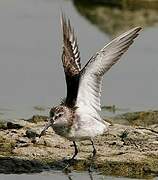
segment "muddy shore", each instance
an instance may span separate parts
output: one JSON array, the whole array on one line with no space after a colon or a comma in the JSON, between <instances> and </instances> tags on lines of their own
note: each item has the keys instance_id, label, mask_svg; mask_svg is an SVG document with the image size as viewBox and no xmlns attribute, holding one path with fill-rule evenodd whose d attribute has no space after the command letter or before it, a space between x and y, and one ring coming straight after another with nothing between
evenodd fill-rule
<instances>
[{"instance_id":1,"label":"muddy shore","mask_svg":"<svg viewBox=\"0 0 158 180\"><path fill-rule=\"evenodd\" d=\"M108 132L103 135L96 138L95 143L97 151L97 157L92 161L91 154L92 148L89 142L87 141L79 143L79 153L76 159L70 168L72 170L82 171L87 169L92 166L93 169L107 175L111 175L142 178L140 177L148 177L158 175L158 111L151 111L147 112L142 112L128 113L111 118L105 118L113 124L110 127ZM62 170L67 164L66 158L70 158L73 152L72 143L56 135L51 128L47 131L46 135L40 138L38 136L46 121L46 116L34 116L28 120L21 119L10 122L1 121L0 126L1 129L0 134L0 173L33 173L51 169Z\"/></svg>"}]
</instances>

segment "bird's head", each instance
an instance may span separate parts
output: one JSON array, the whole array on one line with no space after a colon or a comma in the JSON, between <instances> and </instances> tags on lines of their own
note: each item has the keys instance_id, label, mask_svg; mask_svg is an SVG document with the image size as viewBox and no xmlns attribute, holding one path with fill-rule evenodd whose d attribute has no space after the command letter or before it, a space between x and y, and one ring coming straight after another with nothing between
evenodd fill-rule
<instances>
[{"instance_id":1,"label":"bird's head","mask_svg":"<svg viewBox=\"0 0 158 180\"><path fill-rule=\"evenodd\" d=\"M52 126L61 125L63 125L64 122L66 122L67 116L67 110L68 112L67 107L60 105L52 108L51 109L49 115L49 121L51 122Z\"/></svg>"},{"instance_id":2,"label":"bird's head","mask_svg":"<svg viewBox=\"0 0 158 180\"><path fill-rule=\"evenodd\" d=\"M70 126L72 121L71 121L73 117L73 111L69 108L65 106L61 105L60 105L52 108L51 109L49 113L48 123L45 126L43 130L40 135L40 137L45 134L46 130L50 127L54 128L52 129L66 127Z\"/></svg>"}]
</instances>

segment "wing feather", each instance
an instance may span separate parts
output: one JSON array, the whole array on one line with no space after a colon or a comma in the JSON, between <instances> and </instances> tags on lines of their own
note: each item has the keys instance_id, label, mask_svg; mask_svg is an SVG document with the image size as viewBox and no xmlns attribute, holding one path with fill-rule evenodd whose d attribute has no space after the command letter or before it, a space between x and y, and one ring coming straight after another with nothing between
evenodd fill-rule
<instances>
[{"instance_id":1,"label":"wing feather","mask_svg":"<svg viewBox=\"0 0 158 180\"><path fill-rule=\"evenodd\" d=\"M76 36L75 38L74 30L71 26L69 18L67 21L64 15L62 13L62 17L61 21L63 30L63 49L62 60L64 68L66 75L73 76L79 73L81 69L80 58L80 53L78 49L77 40Z\"/></svg>"},{"instance_id":2,"label":"wing feather","mask_svg":"<svg viewBox=\"0 0 158 180\"><path fill-rule=\"evenodd\" d=\"M108 44L104 47L91 58L82 70L81 73L80 81L79 86L77 99L76 106L79 107L80 111L84 111L85 108L88 107L90 113L94 112L94 114L101 110L100 104L101 88L102 81L102 77L120 58L127 50L134 40L138 35L138 33L141 29L140 27L136 27L124 33L118 37L113 40Z\"/></svg>"},{"instance_id":3,"label":"wing feather","mask_svg":"<svg viewBox=\"0 0 158 180\"><path fill-rule=\"evenodd\" d=\"M80 60L80 53L78 48L77 39L75 36L74 30L71 26L69 18L67 21L66 19L64 15L65 14L62 14L61 21L63 32L63 46L62 61L64 69L67 87L67 94L66 99L64 103L68 106L73 107L75 104L77 96L79 81L81 67Z\"/></svg>"}]
</instances>

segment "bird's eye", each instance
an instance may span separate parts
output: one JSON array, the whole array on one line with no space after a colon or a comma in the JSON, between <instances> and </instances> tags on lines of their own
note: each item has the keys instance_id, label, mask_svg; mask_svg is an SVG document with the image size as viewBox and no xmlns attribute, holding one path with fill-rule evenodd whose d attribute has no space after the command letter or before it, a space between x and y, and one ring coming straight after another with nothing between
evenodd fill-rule
<instances>
[{"instance_id":1,"label":"bird's eye","mask_svg":"<svg viewBox=\"0 0 158 180\"><path fill-rule=\"evenodd\" d=\"M61 117L62 115L63 114L59 114L58 117Z\"/></svg>"}]
</instances>

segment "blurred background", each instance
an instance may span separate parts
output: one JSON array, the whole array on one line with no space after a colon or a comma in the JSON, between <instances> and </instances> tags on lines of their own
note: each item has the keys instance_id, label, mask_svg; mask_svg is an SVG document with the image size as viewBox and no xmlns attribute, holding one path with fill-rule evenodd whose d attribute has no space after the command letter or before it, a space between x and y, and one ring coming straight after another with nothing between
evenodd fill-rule
<instances>
[{"instance_id":1,"label":"blurred background","mask_svg":"<svg viewBox=\"0 0 158 180\"><path fill-rule=\"evenodd\" d=\"M66 87L61 60L62 48L62 33L60 25L60 15L61 9L71 19L71 23L75 30L76 35L78 39L79 48L81 53L82 65L84 65L94 53L100 49L113 38L123 32L135 26L142 26L143 30L132 46L116 65L105 75L102 90L102 105L106 109L114 107L113 113L122 113L122 111L133 111L154 109L158 109L158 39L158 0L148 0L78 0L1 0L0 3L0 118L27 118L34 114L47 114L50 107L59 103L61 99L66 96ZM107 110L106 115L112 115Z\"/></svg>"}]
</instances>

